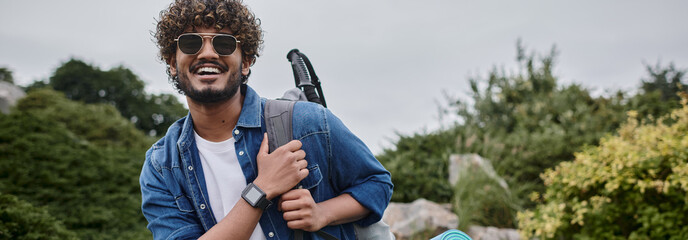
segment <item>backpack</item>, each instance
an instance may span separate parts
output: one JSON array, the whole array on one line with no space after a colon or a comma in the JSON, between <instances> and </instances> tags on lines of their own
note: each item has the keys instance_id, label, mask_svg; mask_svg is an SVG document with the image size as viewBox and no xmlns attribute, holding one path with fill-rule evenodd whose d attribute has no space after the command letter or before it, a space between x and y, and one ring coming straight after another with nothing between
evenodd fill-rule
<instances>
[{"instance_id":1,"label":"backpack","mask_svg":"<svg viewBox=\"0 0 688 240\"><path fill-rule=\"evenodd\" d=\"M319 80L312 67L307 57L297 49L293 49L288 53L287 58L292 64L292 68L294 73L296 87L287 91L282 98L266 100L264 111L265 120L268 137L269 153L280 147L293 139L292 123L293 115L293 108L296 101L308 101L315 102L327 107ZM371 240L376 239L387 240L391 240L395 239L387 224L381 220L367 227L361 227L354 223L357 239ZM317 231L316 234L327 240L337 240L337 238L323 231ZM300 230L295 230L294 240L303 240L303 232Z\"/></svg>"}]
</instances>

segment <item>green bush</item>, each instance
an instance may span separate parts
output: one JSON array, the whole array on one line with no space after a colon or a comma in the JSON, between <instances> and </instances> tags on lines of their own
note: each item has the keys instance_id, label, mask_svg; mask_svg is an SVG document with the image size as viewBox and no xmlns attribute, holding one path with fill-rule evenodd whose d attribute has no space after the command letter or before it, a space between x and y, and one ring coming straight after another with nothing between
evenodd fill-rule
<instances>
[{"instance_id":1,"label":"green bush","mask_svg":"<svg viewBox=\"0 0 688 240\"><path fill-rule=\"evenodd\" d=\"M504 228L512 228L516 226L514 221L515 217L515 213L519 210L518 201L509 190L500 185L498 181L481 170L468 169L464 169L461 174L454 188L453 210L457 214L459 221L459 229L467 231L470 225L492 226Z\"/></svg>"},{"instance_id":2,"label":"green bush","mask_svg":"<svg viewBox=\"0 0 688 240\"><path fill-rule=\"evenodd\" d=\"M399 135L399 139L396 144L396 149L385 149L383 153L376 157L392 174L392 181L396 187L392 197L392 201L397 202L411 202L419 198L423 198L437 202L450 202L452 198L452 189L448 182L448 162L447 160L452 152L453 147L455 140L455 133L447 131L445 132L439 132L424 134L417 134L413 136L405 136Z\"/></svg>"},{"instance_id":3,"label":"green bush","mask_svg":"<svg viewBox=\"0 0 688 240\"><path fill-rule=\"evenodd\" d=\"M544 195L533 194L533 198L541 202L536 208L518 214L520 232L523 238L557 239L688 239L688 106L685 99L681 108L672 112L670 124L662 122L639 124L636 111L629 112L629 121L618 130L618 136L609 136L602 139L599 147L590 147L576 154L575 162L564 162L542 174L546 189Z\"/></svg>"},{"instance_id":4,"label":"green bush","mask_svg":"<svg viewBox=\"0 0 688 240\"><path fill-rule=\"evenodd\" d=\"M72 232L65 229L64 225L44 209L35 207L29 203L19 200L16 196L0 193L0 239L30 240L67 239L76 239L76 235Z\"/></svg>"},{"instance_id":5,"label":"green bush","mask_svg":"<svg viewBox=\"0 0 688 240\"><path fill-rule=\"evenodd\" d=\"M67 229L76 233L79 239L143 239L150 238L150 233L145 229L146 221L140 211L141 200L138 179L145 151L152 141L134 127L130 121L123 118L114 107L104 104L86 104L69 100L61 93L45 89L30 92L25 98L21 99L10 114L0 116L0 192L13 195L36 206L45 207L49 214L62 221Z\"/></svg>"}]
</instances>

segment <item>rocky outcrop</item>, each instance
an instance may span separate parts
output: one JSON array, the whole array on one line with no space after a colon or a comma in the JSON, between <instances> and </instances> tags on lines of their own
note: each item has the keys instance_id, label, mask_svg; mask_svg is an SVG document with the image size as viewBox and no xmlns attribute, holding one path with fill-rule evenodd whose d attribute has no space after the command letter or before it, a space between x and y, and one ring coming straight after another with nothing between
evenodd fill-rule
<instances>
[{"instance_id":1,"label":"rocky outcrop","mask_svg":"<svg viewBox=\"0 0 688 240\"><path fill-rule=\"evenodd\" d=\"M0 111L4 114L8 114L11 107L15 105L18 100L26 95L22 89L8 82L0 81Z\"/></svg>"},{"instance_id":2,"label":"rocky outcrop","mask_svg":"<svg viewBox=\"0 0 688 240\"><path fill-rule=\"evenodd\" d=\"M474 240L519 240L520 236L516 229L510 229L491 227L473 226L469 227L468 235Z\"/></svg>"},{"instance_id":3,"label":"rocky outcrop","mask_svg":"<svg viewBox=\"0 0 688 240\"><path fill-rule=\"evenodd\" d=\"M397 239L408 239L412 236L420 234L432 234L436 235L450 229L457 229L459 220L457 216L451 209L451 204L439 204L423 199L419 199L411 203L390 203L383 216L383 221L389 225L390 229ZM476 154L452 154L449 159L449 182L454 186L461 177L460 174L470 174L479 171L485 172L486 175L494 179L502 187L508 191L508 186L505 180L499 176L497 174L489 160L483 158ZM521 239L516 229L505 229L493 227L470 226L467 233L473 240L514 240Z\"/></svg>"},{"instance_id":4,"label":"rocky outcrop","mask_svg":"<svg viewBox=\"0 0 688 240\"><path fill-rule=\"evenodd\" d=\"M457 228L458 224L458 217L454 213L450 211L449 206L445 206L423 199L418 199L411 203L390 203L384 214L383 219L385 223L389 224L392 232L399 239L406 239L415 234L430 230L434 232L442 232L451 229Z\"/></svg>"},{"instance_id":5,"label":"rocky outcrop","mask_svg":"<svg viewBox=\"0 0 688 240\"><path fill-rule=\"evenodd\" d=\"M492 178L493 178L504 188L508 190L508 186L505 180L497 175L490 161L476 154L452 154L449 158L449 184L455 185L459 178L461 173L470 173L476 171L482 171ZM468 171L461 171L466 169L471 169Z\"/></svg>"}]
</instances>

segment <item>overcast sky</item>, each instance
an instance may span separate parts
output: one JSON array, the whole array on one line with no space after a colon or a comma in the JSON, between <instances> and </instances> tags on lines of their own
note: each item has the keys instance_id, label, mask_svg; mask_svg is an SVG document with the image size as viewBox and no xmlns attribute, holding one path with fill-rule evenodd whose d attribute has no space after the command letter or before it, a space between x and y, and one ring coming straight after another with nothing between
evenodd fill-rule
<instances>
[{"instance_id":1,"label":"overcast sky","mask_svg":"<svg viewBox=\"0 0 688 240\"><path fill-rule=\"evenodd\" d=\"M293 76L285 54L292 48L298 48L310 58L321 81L329 108L377 154L390 145L390 139L395 139L395 131L406 134L440 128L437 111L438 103L444 103L442 92L466 97L469 77L484 76L495 66L515 71L516 40L520 38L529 50L545 54L556 44L560 53L555 71L562 84L579 83L600 93L608 89L632 90L637 88L645 74L643 63L672 62L681 69L688 69L688 1L565 1L370 1L354 0L333 2L312 0L272 1L246 0L247 4L262 21L265 43L262 55L254 66L249 84L264 97L277 98L287 89L293 87ZM11 69L18 84L25 85L35 80L47 79L60 64L74 57L106 70L119 65L129 68L147 83L147 91L154 93L175 93L165 76L165 65L160 62L150 33L159 14L171 1L141 1L127 0L105 1L78 0L42 1L17 1L1 0L0 5L0 66Z\"/></svg>"}]
</instances>

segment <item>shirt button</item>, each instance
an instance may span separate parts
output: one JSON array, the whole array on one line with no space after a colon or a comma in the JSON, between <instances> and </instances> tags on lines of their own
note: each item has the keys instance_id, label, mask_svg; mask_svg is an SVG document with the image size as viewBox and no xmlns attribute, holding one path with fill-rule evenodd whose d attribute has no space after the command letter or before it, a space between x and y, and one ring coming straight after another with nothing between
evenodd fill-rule
<instances>
[{"instance_id":1,"label":"shirt button","mask_svg":"<svg viewBox=\"0 0 688 240\"><path fill-rule=\"evenodd\" d=\"M240 132L237 128L234 132L235 135L238 135Z\"/></svg>"},{"instance_id":2,"label":"shirt button","mask_svg":"<svg viewBox=\"0 0 688 240\"><path fill-rule=\"evenodd\" d=\"M239 154L241 156L245 155L244 154L244 151L240 151Z\"/></svg>"},{"instance_id":3,"label":"shirt button","mask_svg":"<svg viewBox=\"0 0 688 240\"><path fill-rule=\"evenodd\" d=\"M268 235L270 237L274 237L274 233L273 232L269 232Z\"/></svg>"},{"instance_id":4,"label":"shirt button","mask_svg":"<svg viewBox=\"0 0 688 240\"><path fill-rule=\"evenodd\" d=\"M201 204L200 207L201 209L205 209L206 207L206 205L205 204Z\"/></svg>"},{"instance_id":5,"label":"shirt button","mask_svg":"<svg viewBox=\"0 0 688 240\"><path fill-rule=\"evenodd\" d=\"M188 170L192 171L193 169L193 167L192 166L188 166Z\"/></svg>"}]
</instances>

